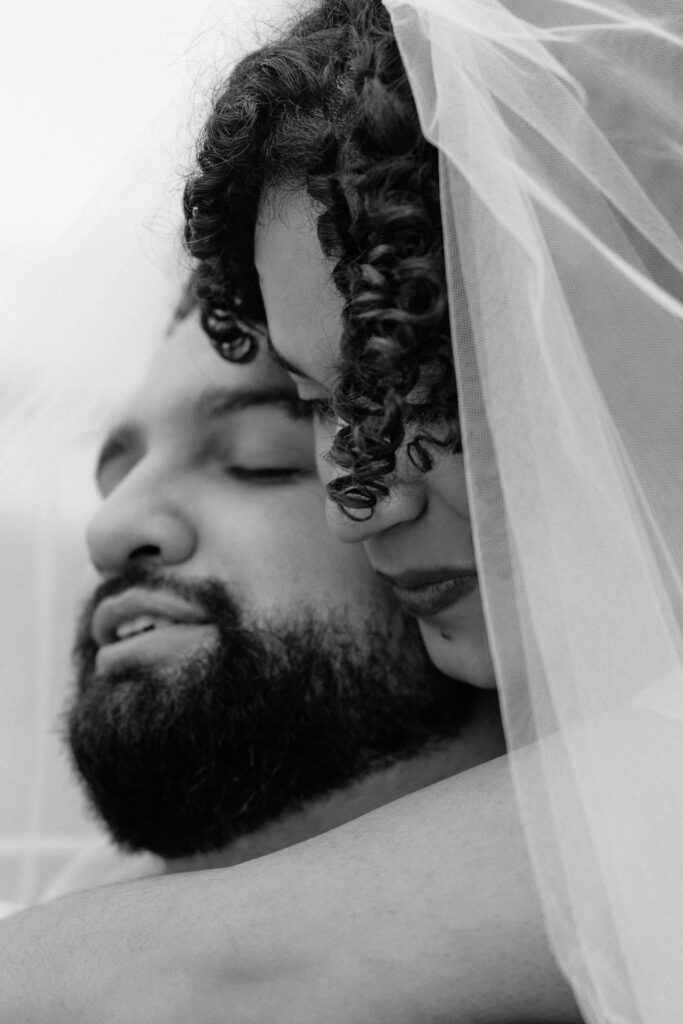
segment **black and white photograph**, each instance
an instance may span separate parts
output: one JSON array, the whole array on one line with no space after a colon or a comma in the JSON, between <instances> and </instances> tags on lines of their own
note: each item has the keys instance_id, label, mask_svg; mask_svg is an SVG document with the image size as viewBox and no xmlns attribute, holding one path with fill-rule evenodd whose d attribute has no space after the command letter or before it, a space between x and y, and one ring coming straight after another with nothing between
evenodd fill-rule
<instances>
[{"instance_id":1,"label":"black and white photograph","mask_svg":"<svg viewBox=\"0 0 683 1024\"><path fill-rule=\"evenodd\" d=\"M142 4L12 4L3 25L0 454L0 1024L682 1024L683 1005L683 7L678 0L141 0Z\"/></svg>"}]
</instances>

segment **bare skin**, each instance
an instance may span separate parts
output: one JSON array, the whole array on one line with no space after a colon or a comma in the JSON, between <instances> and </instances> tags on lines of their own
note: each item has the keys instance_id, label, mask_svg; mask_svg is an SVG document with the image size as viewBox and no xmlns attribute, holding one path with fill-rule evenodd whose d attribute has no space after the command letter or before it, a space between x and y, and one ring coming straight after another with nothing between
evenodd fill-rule
<instances>
[{"instance_id":1,"label":"bare skin","mask_svg":"<svg viewBox=\"0 0 683 1024\"><path fill-rule=\"evenodd\" d=\"M2 1021L26 1024L278 1024L469 1024L568 1023L582 1020L549 951L505 758L500 758L402 799L314 839L233 868L148 879L94 890L32 909L0 923Z\"/></svg>"}]
</instances>

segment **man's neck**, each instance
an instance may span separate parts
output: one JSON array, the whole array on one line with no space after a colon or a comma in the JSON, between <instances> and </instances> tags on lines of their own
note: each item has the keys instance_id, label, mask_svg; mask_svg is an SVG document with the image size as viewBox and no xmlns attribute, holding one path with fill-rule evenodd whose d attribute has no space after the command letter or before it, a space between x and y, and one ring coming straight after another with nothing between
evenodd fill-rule
<instances>
[{"instance_id":1,"label":"man's neck","mask_svg":"<svg viewBox=\"0 0 683 1024\"><path fill-rule=\"evenodd\" d=\"M415 755L369 773L347 787L311 802L299 811L288 814L252 833L238 838L221 851L166 862L165 871L172 872L230 866L274 852L317 835L414 791L492 759L506 752L496 693L482 690L474 694L472 716L457 737L440 743Z\"/></svg>"}]
</instances>

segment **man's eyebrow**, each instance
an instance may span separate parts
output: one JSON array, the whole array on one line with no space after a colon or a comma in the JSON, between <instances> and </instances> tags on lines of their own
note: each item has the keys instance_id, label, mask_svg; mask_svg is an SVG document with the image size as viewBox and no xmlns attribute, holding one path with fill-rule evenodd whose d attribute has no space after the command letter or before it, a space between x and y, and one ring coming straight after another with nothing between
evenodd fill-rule
<instances>
[{"instance_id":1,"label":"man's eyebrow","mask_svg":"<svg viewBox=\"0 0 683 1024\"><path fill-rule=\"evenodd\" d=\"M197 407L200 417L208 422L247 409L262 406L276 406L297 419L310 415L310 410L291 388L272 386L271 387L209 388L199 398ZM135 423L123 423L112 430L107 436L101 448L96 464L94 476L97 483L108 463L122 453L134 448L141 443L142 431Z\"/></svg>"},{"instance_id":2,"label":"man's eyebrow","mask_svg":"<svg viewBox=\"0 0 683 1024\"><path fill-rule=\"evenodd\" d=\"M250 408L268 405L275 405L294 415L300 414L301 401L293 390L283 387L274 386L254 388L247 387L232 389L218 388L206 390L199 401L200 414L207 420L224 416Z\"/></svg>"},{"instance_id":3,"label":"man's eyebrow","mask_svg":"<svg viewBox=\"0 0 683 1024\"><path fill-rule=\"evenodd\" d=\"M312 378L297 366L290 362L275 348L269 335L267 335L267 344L269 353L275 363L287 372L306 380L313 382Z\"/></svg>"}]
</instances>

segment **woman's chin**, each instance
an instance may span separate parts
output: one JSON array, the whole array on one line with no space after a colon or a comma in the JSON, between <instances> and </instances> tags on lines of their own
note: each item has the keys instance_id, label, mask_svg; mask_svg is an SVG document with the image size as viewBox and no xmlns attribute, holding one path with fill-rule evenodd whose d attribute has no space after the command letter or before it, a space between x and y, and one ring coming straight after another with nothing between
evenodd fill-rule
<instances>
[{"instance_id":1,"label":"woman's chin","mask_svg":"<svg viewBox=\"0 0 683 1024\"><path fill-rule=\"evenodd\" d=\"M418 620L420 631L430 658L436 667L445 675L482 689L496 689L497 685L490 651L483 624L481 633L448 628L426 620Z\"/></svg>"}]
</instances>

